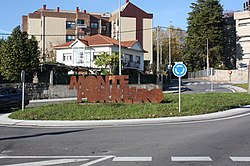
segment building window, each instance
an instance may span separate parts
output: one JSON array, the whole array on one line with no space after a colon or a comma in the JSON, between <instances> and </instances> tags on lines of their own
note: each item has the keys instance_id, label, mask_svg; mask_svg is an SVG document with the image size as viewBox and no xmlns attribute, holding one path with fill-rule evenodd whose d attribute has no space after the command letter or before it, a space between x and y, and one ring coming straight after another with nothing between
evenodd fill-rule
<instances>
[{"instance_id":1,"label":"building window","mask_svg":"<svg viewBox=\"0 0 250 166\"><path fill-rule=\"evenodd\" d=\"M250 26L250 23L241 23L240 22L239 27L246 26Z\"/></svg>"},{"instance_id":2,"label":"building window","mask_svg":"<svg viewBox=\"0 0 250 166\"><path fill-rule=\"evenodd\" d=\"M66 28L69 29L75 29L75 22L73 21L66 21Z\"/></svg>"},{"instance_id":3,"label":"building window","mask_svg":"<svg viewBox=\"0 0 250 166\"><path fill-rule=\"evenodd\" d=\"M63 56L63 61L71 61L72 59L72 55L69 53L64 53Z\"/></svg>"},{"instance_id":4,"label":"building window","mask_svg":"<svg viewBox=\"0 0 250 166\"><path fill-rule=\"evenodd\" d=\"M85 21L83 20L77 20L77 25L80 26L81 26L85 25Z\"/></svg>"},{"instance_id":5,"label":"building window","mask_svg":"<svg viewBox=\"0 0 250 166\"><path fill-rule=\"evenodd\" d=\"M75 40L75 35L66 35L66 42L69 42Z\"/></svg>"},{"instance_id":6,"label":"building window","mask_svg":"<svg viewBox=\"0 0 250 166\"><path fill-rule=\"evenodd\" d=\"M107 30L107 28L104 24L104 26L102 26L102 30L105 31Z\"/></svg>"},{"instance_id":7,"label":"building window","mask_svg":"<svg viewBox=\"0 0 250 166\"><path fill-rule=\"evenodd\" d=\"M92 22L91 24L91 28L93 28L97 29L98 27L98 23L96 23Z\"/></svg>"},{"instance_id":8,"label":"building window","mask_svg":"<svg viewBox=\"0 0 250 166\"><path fill-rule=\"evenodd\" d=\"M94 52L93 55L93 60L95 60L100 54L100 52Z\"/></svg>"},{"instance_id":9,"label":"building window","mask_svg":"<svg viewBox=\"0 0 250 166\"><path fill-rule=\"evenodd\" d=\"M141 58L140 56L136 56L136 63L140 64Z\"/></svg>"},{"instance_id":10,"label":"building window","mask_svg":"<svg viewBox=\"0 0 250 166\"><path fill-rule=\"evenodd\" d=\"M128 62L133 62L133 55L126 54L125 57L125 61Z\"/></svg>"}]
</instances>

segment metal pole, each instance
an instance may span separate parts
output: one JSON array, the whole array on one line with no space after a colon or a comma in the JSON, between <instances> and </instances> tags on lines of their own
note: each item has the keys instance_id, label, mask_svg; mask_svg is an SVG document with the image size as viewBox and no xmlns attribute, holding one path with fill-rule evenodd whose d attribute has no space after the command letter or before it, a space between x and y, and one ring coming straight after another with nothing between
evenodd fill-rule
<instances>
[{"instance_id":1,"label":"metal pole","mask_svg":"<svg viewBox=\"0 0 250 166\"><path fill-rule=\"evenodd\" d=\"M248 94L250 94L250 55L249 57L248 70Z\"/></svg>"},{"instance_id":2,"label":"metal pole","mask_svg":"<svg viewBox=\"0 0 250 166\"><path fill-rule=\"evenodd\" d=\"M208 43L208 38L206 38L207 44L207 76L209 76L209 54L208 56L209 52L209 50L208 46L209 48Z\"/></svg>"},{"instance_id":3,"label":"metal pole","mask_svg":"<svg viewBox=\"0 0 250 166\"><path fill-rule=\"evenodd\" d=\"M157 75L159 72L159 34L160 28L158 25L157 30Z\"/></svg>"},{"instance_id":4,"label":"metal pole","mask_svg":"<svg viewBox=\"0 0 250 166\"><path fill-rule=\"evenodd\" d=\"M122 65L121 60L122 56L121 58L121 2L122 1L118 0L119 12L119 75L121 75L122 66L120 65Z\"/></svg>"},{"instance_id":5,"label":"metal pole","mask_svg":"<svg viewBox=\"0 0 250 166\"><path fill-rule=\"evenodd\" d=\"M181 77L179 77L179 113L181 113Z\"/></svg>"},{"instance_id":6,"label":"metal pole","mask_svg":"<svg viewBox=\"0 0 250 166\"><path fill-rule=\"evenodd\" d=\"M213 92L213 68L210 69L211 75L211 92Z\"/></svg>"},{"instance_id":7,"label":"metal pole","mask_svg":"<svg viewBox=\"0 0 250 166\"><path fill-rule=\"evenodd\" d=\"M22 89L22 112L24 109L24 102L25 98L24 100L25 94L24 96L25 92L24 94L25 88L24 89L25 84L23 80Z\"/></svg>"},{"instance_id":8,"label":"metal pole","mask_svg":"<svg viewBox=\"0 0 250 166\"><path fill-rule=\"evenodd\" d=\"M45 54L45 17L46 16L42 15L42 44L41 48L42 54L42 59L41 60L43 64L44 61L44 59L46 63Z\"/></svg>"},{"instance_id":9,"label":"metal pole","mask_svg":"<svg viewBox=\"0 0 250 166\"><path fill-rule=\"evenodd\" d=\"M169 77L170 83L171 81L171 25L172 21L170 21L169 30L169 66L168 64Z\"/></svg>"}]
</instances>

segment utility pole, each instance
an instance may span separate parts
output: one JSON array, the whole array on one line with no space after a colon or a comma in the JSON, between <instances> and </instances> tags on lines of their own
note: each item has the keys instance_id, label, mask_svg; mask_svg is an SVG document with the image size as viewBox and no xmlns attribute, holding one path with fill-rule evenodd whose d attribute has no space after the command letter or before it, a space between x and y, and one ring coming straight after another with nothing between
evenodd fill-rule
<instances>
[{"instance_id":1,"label":"utility pole","mask_svg":"<svg viewBox=\"0 0 250 166\"><path fill-rule=\"evenodd\" d=\"M118 20L119 24L119 75L121 75L122 66L120 65L122 65L121 60L122 56L121 55L121 0L118 0L119 12L119 22Z\"/></svg>"},{"instance_id":2,"label":"utility pole","mask_svg":"<svg viewBox=\"0 0 250 166\"><path fill-rule=\"evenodd\" d=\"M171 62L172 64L171 59L171 25L172 21L170 21L169 30L169 62L168 69L169 79L171 83Z\"/></svg>"},{"instance_id":3,"label":"utility pole","mask_svg":"<svg viewBox=\"0 0 250 166\"><path fill-rule=\"evenodd\" d=\"M209 44L208 46L209 42L208 44L208 38L206 38L207 46L207 59L206 57L207 61L207 78L209 75Z\"/></svg>"},{"instance_id":4,"label":"utility pole","mask_svg":"<svg viewBox=\"0 0 250 166\"><path fill-rule=\"evenodd\" d=\"M159 34L160 28L158 25L157 30L157 75L159 72Z\"/></svg>"},{"instance_id":5,"label":"utility pole","mask_svg":"<svg viewBox=\"0 0 250 166\"><path fill-rule=\"evenodd\" d=\"M160 28L158 25L157 30L157 55L156 59L157 57L157 62L156 66L157 66L156 72L157 76L157 84L159 84L159 70L160 72L159 65L159 34Z\"/></svg>"},{"instance_id":6,"label":"utility pole","mask_svg":"<svg viewBox=\"0 0 250 166\"><path fill-rule=\"evenodd\" d=\"M250 94L250 56L249 56L248 69L248 94Z\"/></svg>"}]
</instances>

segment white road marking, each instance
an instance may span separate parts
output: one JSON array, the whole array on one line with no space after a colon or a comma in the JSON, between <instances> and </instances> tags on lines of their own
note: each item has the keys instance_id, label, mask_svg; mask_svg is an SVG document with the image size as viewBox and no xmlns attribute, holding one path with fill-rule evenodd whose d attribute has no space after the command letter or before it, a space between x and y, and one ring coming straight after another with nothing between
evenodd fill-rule
<instances>
[{"instance_id":1,"label":"white road marking","mask_svg":"<svg viewBox=\"0 0 250 166\"><path fill-rule=\"evenodd\" d=\"M99 159L92 161L82 165L80 166L88 166L101 162L109 159L115 157L113 156L105 156L107 157L103 157Z\"/></svg>"},{"instance_id":2,"label":"white road marking","mask_svg":"<svg viewBox=\"0 0 250 166\"><path fill-rule=\"evenodd\" d=\"M86 158L97 158L110 157L108 156L0 156L0 159L74 159L79 158L77 159Z\"/></svg>"},{"instance_id":3,"label":"white road marking","mask_svg":"<svg viewBox=\"0 0 250 166\"><path fill-rule=\"evenodd\" d=\"M51 165L62 164L71 163L85 161L89 160L87 159L57 159L59 160L55 160L41 161L35 162L23 163L17 164L5 165L8 166L46 166Z\"/></svg>"},{"instance_id":4,"label":"white road marking","mask_svg":"<svg viewBox=\"0 0 250 166\"><path fill-rule=\"evenodd\" d=\"M249 162L250 161L250 157L229 157L232 161L237 162Z\"/></svg>"},{"instance_id":5,"label":"white road marking","mask_svg":"<svg viewBox=\"0 0 250 166\"><path fill-rule=\"evenodd\" d=\"M200 162L204 161L209 162L213 160L209 157L205 156L194 156L192 157L171 157L171 160L175 162Z\"/></svg>"},{"instance_id":6,"label":"white road marking","mask_svg":"<svg viewBox=\"0 0 250 166\"><path fill-rule=\"evenodd\" d=\"M114 157L113 161L115 161L122 162L120 161L129 162L143 162L152 161L152 157Z\"/></svg>"}]
</instances>

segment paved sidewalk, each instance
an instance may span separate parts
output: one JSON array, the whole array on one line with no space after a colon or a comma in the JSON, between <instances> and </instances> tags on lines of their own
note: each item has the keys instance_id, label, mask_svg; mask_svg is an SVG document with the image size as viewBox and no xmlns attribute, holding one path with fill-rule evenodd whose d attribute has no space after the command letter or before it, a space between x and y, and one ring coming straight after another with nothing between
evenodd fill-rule
<instances>
[{"instance_id":1,"label":"paved sidewalk","mask_svg":"<svg viewBox=\"0 0 250 166\"><path fill-rule=\"evenodd\" d=\"M163 124L175 124L186 123L205 122L222 120L226 120L250 115L250 105L239 108L238 108L225 111L221 112L193 116L173 117L160 118L148 119L141 119L119 120L102 120L94 121L96 120L90 121L60 121L32 120L14 120L7 117L11 114L6 114L0 115L0 125L11 126L42 127L80 127L101 126L112 126L133 125L142 125Z\"/></svg>"}]
</instances>

